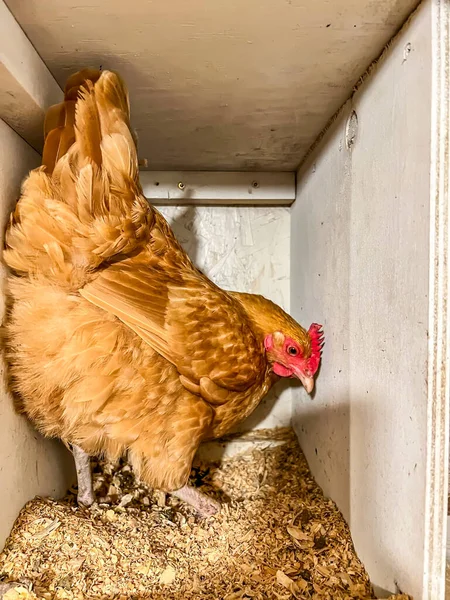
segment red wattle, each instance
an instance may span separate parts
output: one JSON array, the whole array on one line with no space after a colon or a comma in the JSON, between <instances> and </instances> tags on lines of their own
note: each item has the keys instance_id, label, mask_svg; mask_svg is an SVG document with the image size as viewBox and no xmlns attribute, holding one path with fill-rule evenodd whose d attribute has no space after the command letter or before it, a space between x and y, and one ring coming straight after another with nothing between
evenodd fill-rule
<instances>
[{"instance_id":1,"label":"red wattle","mask_svg":"<svg viewBox=\"0 0 450 600\"><path fill-rule=\"evenodd\" d=\"M293 373L293 369L287 368L280 364L275 362L273 366L273 370L278 376L283 377L288 377L292 376Z\"/></svg>"}]
</instances>

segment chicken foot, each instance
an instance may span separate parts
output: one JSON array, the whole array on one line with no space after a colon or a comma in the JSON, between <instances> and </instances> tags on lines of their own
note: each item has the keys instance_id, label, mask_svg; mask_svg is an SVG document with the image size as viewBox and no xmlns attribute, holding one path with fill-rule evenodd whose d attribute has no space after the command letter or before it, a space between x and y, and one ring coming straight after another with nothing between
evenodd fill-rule
<instances>
[{"instance_id":1,"label":"chicken foot","mask_svg":"<svg viewBox=\"0 0 450 600\"><path fill-rule=\"evenodd\" d=\"M95 499L93 489L92 476L89 455L82 450L79 446L72 444L71 448L75 463L76 468L78 488L77 499L78 503L88 507L94 503ZM190 505L203 517L208 517L217 513L220 509L220 503L205 495L191 486L186 485L170 494L174 496Z\"/></svg>"},{"instance_id":2,"label":"chicken foot","mask_svg":"<svg viewBox=\"0 0 450 600\"><path fill-rule=\"evenodd\" d=\"M198 513L203 517L208 517L217 513L220 509L220 503L205 495L193 487L186 485L170 494L174 496L190 505L197 510Z\"/></svg>"},{"instance_id":3,"label":"chicken foot","mask_svg":"<svg viewBox=\"0 0 450 600\"><path fill-rule=\"evenodd\" d=\"M95 500L93 489L92 475L89 455L82 450L79 446L72 444L71 449L74 458L76 470L78 487L77 500L79 504L82 504L87 507L91 506Z\"/></svg>"}]
</instances>

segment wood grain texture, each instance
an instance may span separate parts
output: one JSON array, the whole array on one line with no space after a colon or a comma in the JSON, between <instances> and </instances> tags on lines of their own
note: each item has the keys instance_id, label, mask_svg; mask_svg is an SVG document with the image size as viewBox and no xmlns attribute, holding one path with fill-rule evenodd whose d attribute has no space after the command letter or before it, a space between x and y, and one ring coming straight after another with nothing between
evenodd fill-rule
<instances>
[{"instance_id":1,"label":"wood grain texture","mask_svg":"<svg viewBox=\"0 0 450 600\"><path fill-rule=\"evenodd\" d=\"M426 595L423 578L426 567L427 527L439 505L435 504L426 510L426 482L431 472L427 465L427 406L437 404L427 390L429 346L429 294L430 220L431 111L432 107L431 78L434 55L432 51L431 2L425 3L399 35L312 154L299 174L298 196L292 212L291 256L303 256L302 269L291 266L293 315L306 320L311 313L323 320L328 339L314 405L296 403L293 419L311 469L325 493L337 501L349 523L356 549L376 586L391 593L400 590L417 598L441 599L441 594ZM347 148L347 126L353 110L357 113L358 127L352 149ZM435 568L428 576L438 584L441 573ZM302 293L308 285L307 299Z\"/></svg>"},{"instance_id":2,"label":"wood grain texture","mask_svg":"<svg viewBox=\"0 0 450 600\"><path fill-rule=\"evenodd\" d=\"M198 206L202 205L207 206L290 206L295 199L296 191L296 179L295 172L231 172L155 171L141 171L140 180L144 195L151 204L155 205Z\"/></svg>"},{"instance_id":3,"label":"wood grain texture","mask_svg":"<svg viewBox=\"0 0 450 600\"><path fill-rule=\"evenodd\" d=\"M4 2L0 0L0 117L36 150L41 152L43 143L43 136L42 125L45 113L49 106L60 101L62 96L61 90L34 48L29 41Z\"/></svg>"},{"instance_id":4,"label":"wood grain texture","mask_svg":"<svg viewBox=\"0 0 450 600\"><path fill-rule=\"evenodd\" d=\"M293 170L328 120L348 97L356 81L417 4L417 0L257 0L206 3L202 0L164 2L137 0L131 5L121 0L86 0L81 4L74 0L7 0L8 5L34 46L61 86L72 72L89 64L119 70L130 88L133 125L139 135L139 157L148 159L148 168L155 170Z\"/></svg>"}]
</instances>

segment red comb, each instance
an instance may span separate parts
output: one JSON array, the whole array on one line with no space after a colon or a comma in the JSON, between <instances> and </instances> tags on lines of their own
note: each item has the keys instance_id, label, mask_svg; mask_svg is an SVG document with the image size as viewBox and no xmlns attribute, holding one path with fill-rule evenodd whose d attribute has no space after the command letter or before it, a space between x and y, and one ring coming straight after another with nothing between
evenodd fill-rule
<instances>
[{"instance_id":1,"label":"red comb","mask_svg":"<svg viewBox=\"0 0 450 600\"><path fill-rule=\"evenodd\" d=\"M324 335L322 325L317 324L313 323L310 327L308 331L311 341L311 355L308 361L308 366L310 371L314 375L317 370L319 366L323 347L324 343Z\"/></svg>"}]
</instances>

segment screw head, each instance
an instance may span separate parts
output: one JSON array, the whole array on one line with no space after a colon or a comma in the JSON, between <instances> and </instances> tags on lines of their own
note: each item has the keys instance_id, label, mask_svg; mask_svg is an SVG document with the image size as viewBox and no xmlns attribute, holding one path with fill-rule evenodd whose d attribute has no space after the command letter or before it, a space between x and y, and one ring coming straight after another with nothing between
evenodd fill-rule
<instances>
[{"instance_id":1,"label":"screw head","mask_svg":"<svg viewBox=\"0 0 450 600\"><path fill-rule=\"evenodd\" d=\"M185 183L181 182L178 183L178 187L180 190L184 190L186 186L185 187Z\"/></svg>"},{"instance_id":2,"label":"screw head","mask_svg":"<svg viewBox=\"0 0 450 600\"><path fill-rule=\"evenodd\" d=\"M251 185L252 185L253 188L258 188L259 186L259 185L258 181L254 180Z\"/></svg>"}]
</instances>

